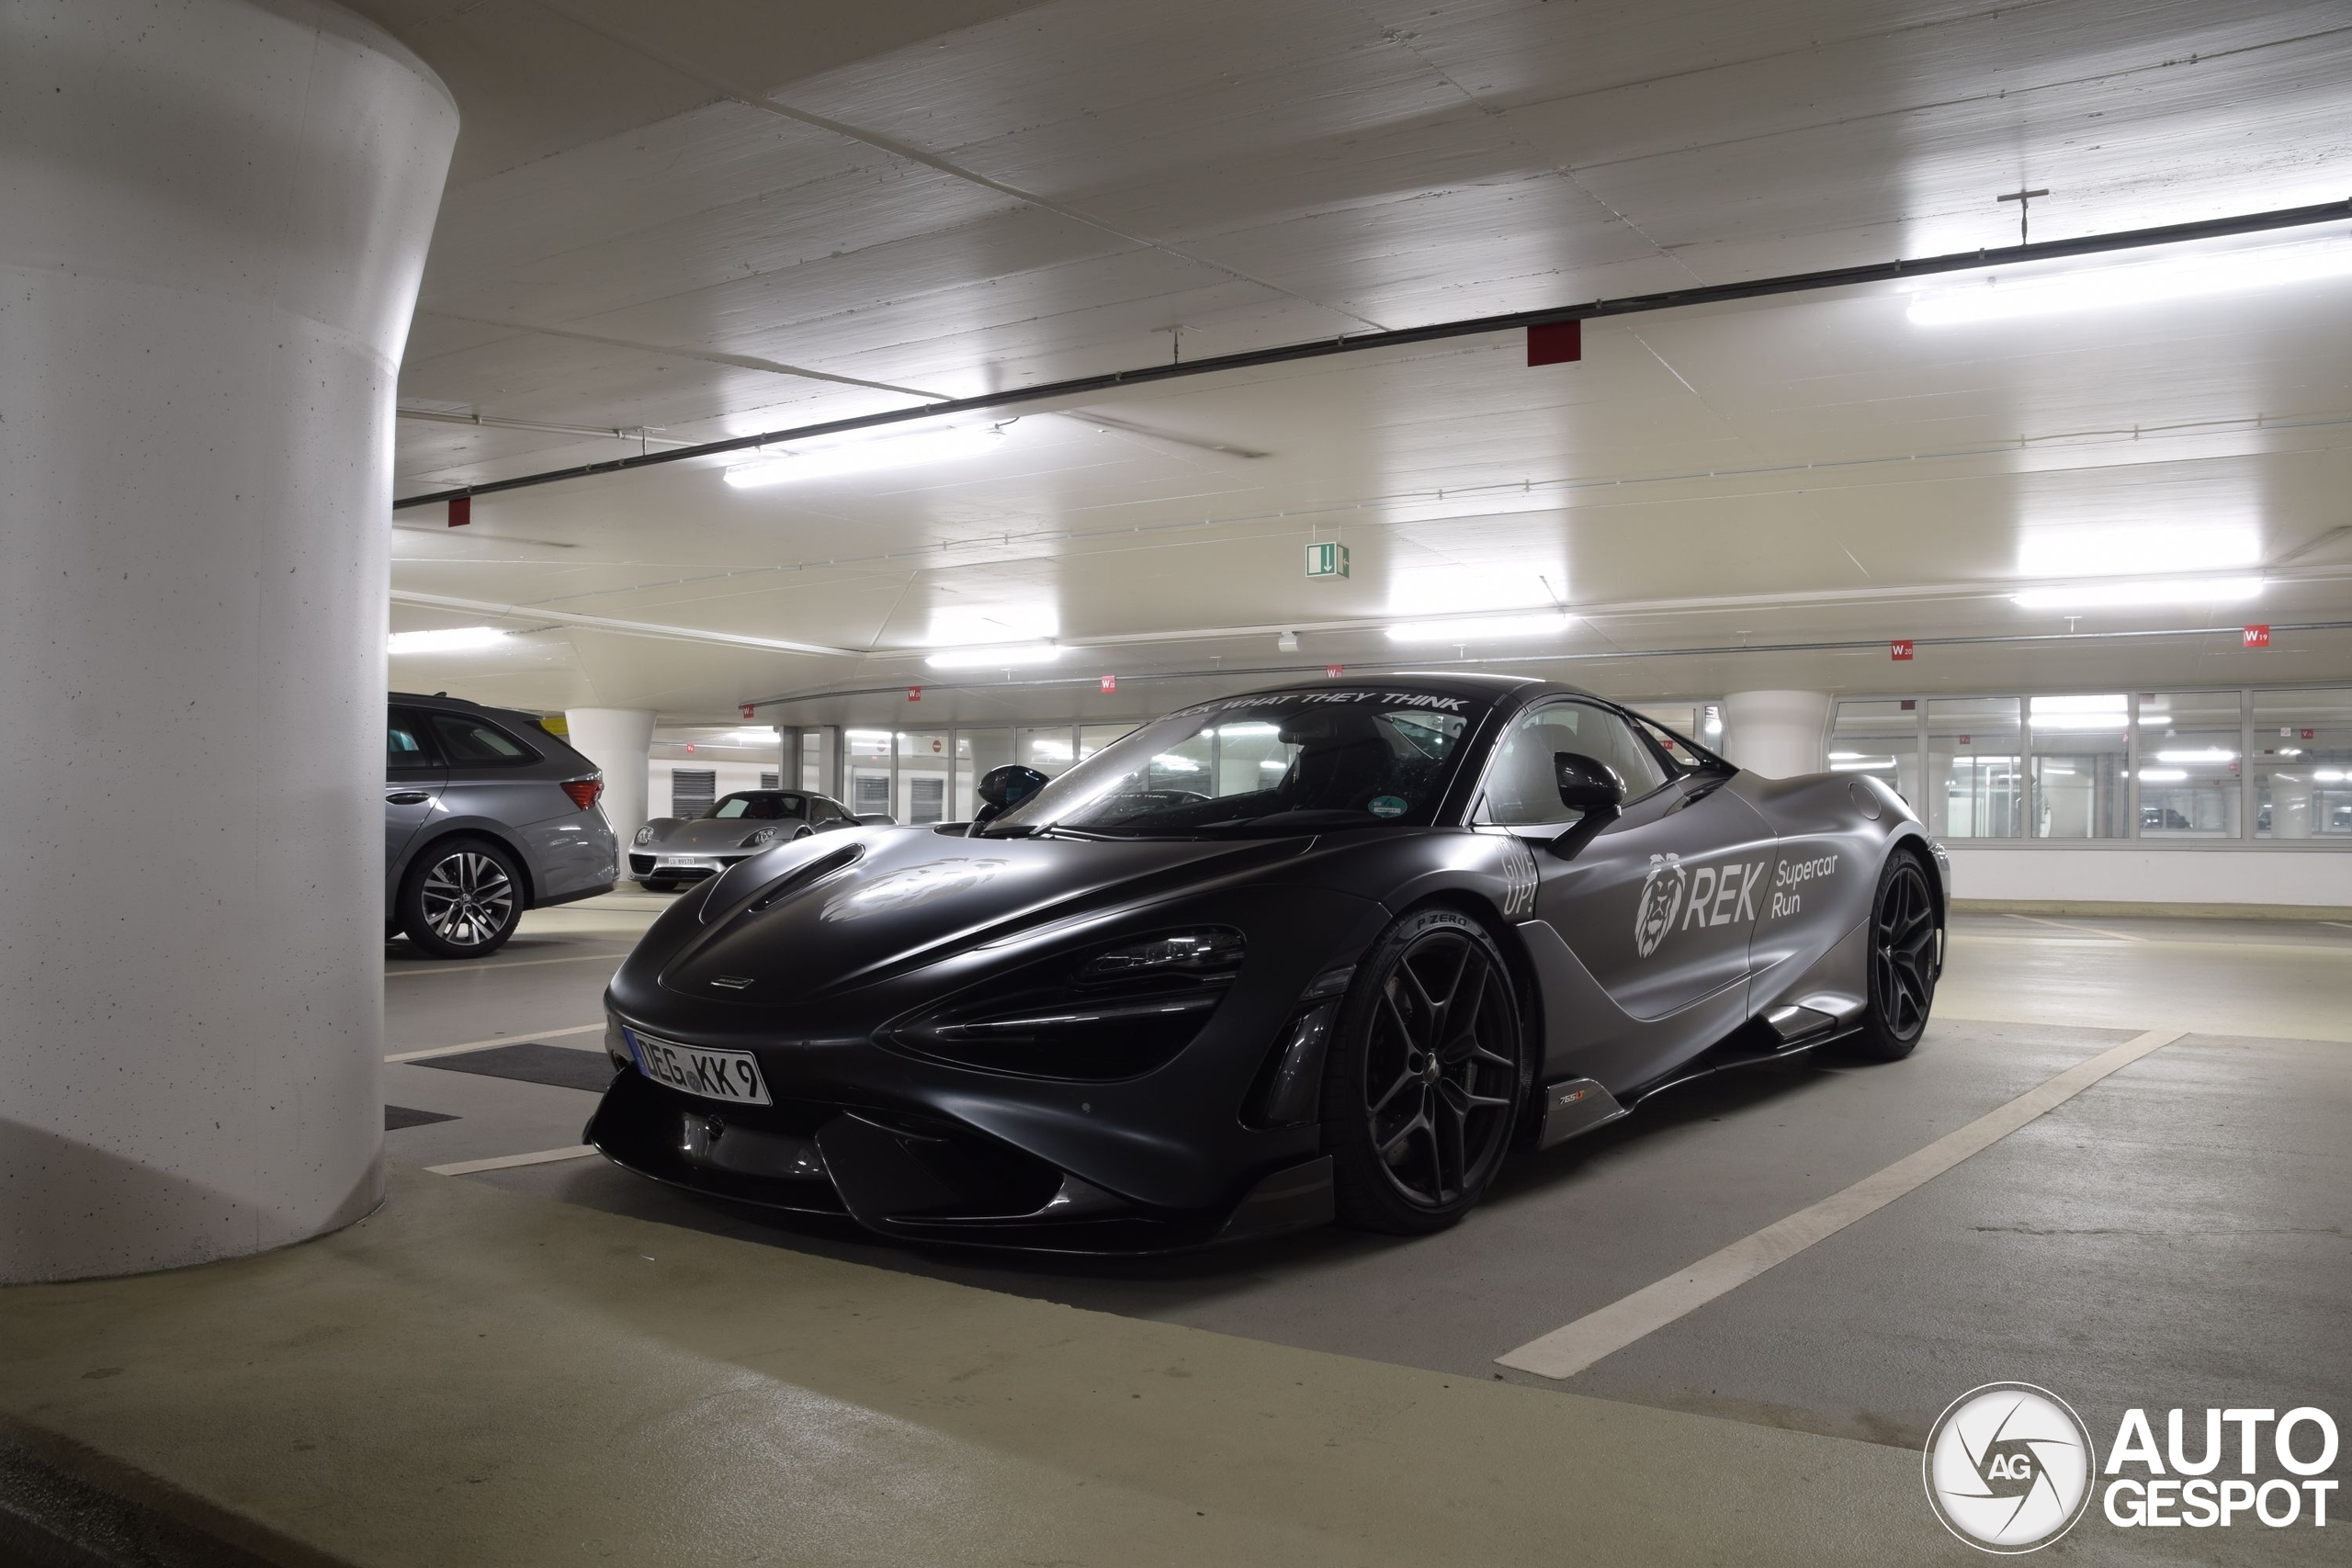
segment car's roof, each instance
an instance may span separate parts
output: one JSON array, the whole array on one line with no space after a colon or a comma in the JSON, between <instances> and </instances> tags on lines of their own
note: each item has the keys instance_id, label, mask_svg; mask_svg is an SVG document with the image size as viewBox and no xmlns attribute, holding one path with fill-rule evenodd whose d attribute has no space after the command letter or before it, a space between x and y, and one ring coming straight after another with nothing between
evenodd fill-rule
<instances>
[{"instance_id":1,"label":"car's roof","mask_svg":"<svg viewBox=\"0 0 2352 1568\"><path fill-rule=\"evenodd\" d=\"M1259 688L1243 695L1263 695L1318 687L1333 689L1363 688L1476 698L1487 702L1543 693L1592 695L1579 688L1532 676L1462 671L1383 671L1323 679L1306 677L1283 684Z\"/></svg>"}]
</instances>

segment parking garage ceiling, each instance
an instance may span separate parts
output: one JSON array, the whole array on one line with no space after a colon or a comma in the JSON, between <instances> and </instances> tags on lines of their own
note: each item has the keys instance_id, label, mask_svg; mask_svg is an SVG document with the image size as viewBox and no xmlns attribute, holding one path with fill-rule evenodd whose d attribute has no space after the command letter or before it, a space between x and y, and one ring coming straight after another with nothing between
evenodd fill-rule
<instances>
[{"instance_id":1,"label":"parking garage ceiling","mask_svg":"<svg viewBox=\"0 0 2352 1568\"><path fill-rule=\"evenodd\" d=\"M2016 243L2024 189L2034 239L2060 239L2335 200L2352 195L2352 23L2338 5L1671 1L1611 17L1561 0L1457 4L806 4L366 0L456 91L466 119L401 381L400 492L429 492L657 449L1272 344ZM394 627L500 626L497 646L396 660L395 681L530 706L617 703L705 717L786 693L874 691L770 713L834 719L924 683L926 719L1143 711L1240 671L1548 655L1540 670L1636 698L1792 683L1849 690L2318 679L2344 670L2352 633L2281 630L2261 654L2241 649L2239 625L2352 622L2351 276L2022 321L1919 323L1914 285L1885 284L1587 322L1580 362L1531 368L1515 332L1167 382L969 418L973 455L753 489L726 482L744 454L482 497L461 530L427 507L396 518ZM2189 573L2268 578L2252 603L2028 609L2020 588ZM1384 629L1402 618L1561 606L1572 618L1552 636L1396 646ZM1020 636L1067 645L1046 687L926 669L930 649ZM1304 545L1344 542L1349 577L1306 581ZM2243 259L2307 237L2268 235L2203 246ZM2066 634L2189 632L2214 633L2064 642Z\"/></svg>"}]
</instances>

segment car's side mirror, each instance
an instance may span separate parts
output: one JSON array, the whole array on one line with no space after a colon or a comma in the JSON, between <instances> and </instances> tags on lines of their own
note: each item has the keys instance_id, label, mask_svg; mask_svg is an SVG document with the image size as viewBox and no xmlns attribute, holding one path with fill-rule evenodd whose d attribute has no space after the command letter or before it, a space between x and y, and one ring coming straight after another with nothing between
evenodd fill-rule
<instances>
[{"instance_id":1,"label":"car's side mirror","mask_svg":"<svg viewBox=\"0 0 2352 1568\"><path fill-rule=\"evenodd\" d=\"M1622 776L1607 763L1589 755L1572 752L1555 752L1554 761L1559 796L1563 806L1591 815L1612 814L1622 807L1627 791Z\"/></svg>"},{"instance_id":2,"label":"car's side mirror","mask_svg":"<svg viewBox=\"0 0 2352 1568\"><path fill-rule=\"evenodd\" d=\"M976 826L1028 799L1048 782L1046 775L1023 764L1009 763L989 770L978 783L977 792L983 805L974 819Z\"/></svg>"}]
</instances>

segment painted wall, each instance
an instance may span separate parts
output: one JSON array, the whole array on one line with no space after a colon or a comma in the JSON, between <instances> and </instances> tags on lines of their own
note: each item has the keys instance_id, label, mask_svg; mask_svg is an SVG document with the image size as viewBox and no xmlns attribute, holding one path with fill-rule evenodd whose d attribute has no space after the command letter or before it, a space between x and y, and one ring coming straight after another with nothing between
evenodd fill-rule
<instances>
[{"instance_id":1,"label":"painted wall","mask_svg":"<svg viewBox=\"0 0 2352 1568\"><path fill-rule=\"evenodd\" d=\"M1971 899L2211 905L2235 904L2352 908L2352 852L2329 851L2217 850L2123 846L2109 848L1990 848L1947 841L1953 864L1953 897Z\"/></svg>"},{"instance_id":2,"label":"painted wall","mask_svg":"<svg viewBox=\"0 0 2352 1568\"><path fill-rule=\"evenodd\" d=\"M677 769L709 771L716 774L715 796L723 796L731 792L761 788L763 773L775 771L775 766L714 760L706 761L695 759L672 760L656 757L649 761L649 818L660 818L674 816L672 774Z\"/></svg>"}]
</instances>

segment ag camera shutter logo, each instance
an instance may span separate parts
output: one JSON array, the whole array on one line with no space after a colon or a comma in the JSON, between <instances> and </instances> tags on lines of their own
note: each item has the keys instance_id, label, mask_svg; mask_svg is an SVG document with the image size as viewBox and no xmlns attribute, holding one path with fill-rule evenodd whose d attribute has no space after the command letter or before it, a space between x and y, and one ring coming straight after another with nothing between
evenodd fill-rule
<instances>
[{"instance_id":1,"label":"ag camera shutter logo","mask_svg":"<svg viewBox=\"0 0 2352 1568\"><path fill-rule=\"evenodd\" d=\"M2021 1382L1999 1382L1971 1390L1947 1408L1931 1429L1922 1464L1926 1491L1938 1517L1958 1539L1996 1555L2034 1551L2064 1535L2082 1517L2090 1500L2094 1452L2088 1430L2069 1405L2047 1390Z\"/></svg>"}]
</instances>

